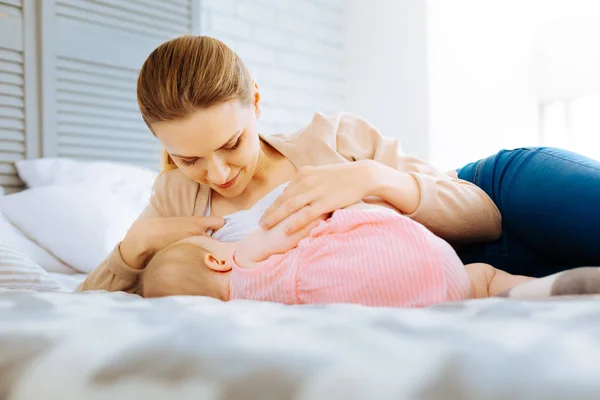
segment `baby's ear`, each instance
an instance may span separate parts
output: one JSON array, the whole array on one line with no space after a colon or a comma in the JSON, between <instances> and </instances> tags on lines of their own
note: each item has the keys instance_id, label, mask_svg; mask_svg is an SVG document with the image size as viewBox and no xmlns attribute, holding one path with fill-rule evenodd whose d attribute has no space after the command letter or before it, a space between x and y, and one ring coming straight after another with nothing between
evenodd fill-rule
<instances>
[{"instance_id":1,"label":"baby's ear","mask_svg":"<svg viewBox=\"0 0 600 400\"><path fill-rule=\"evenodd\" d=\"M216 257L211 253L207 252L204 256L204 261L207 267L212 270L218 272L227 272L231 270L231 266L225 261L227 260L222 260Z\"/></svg>"}]
</instances>

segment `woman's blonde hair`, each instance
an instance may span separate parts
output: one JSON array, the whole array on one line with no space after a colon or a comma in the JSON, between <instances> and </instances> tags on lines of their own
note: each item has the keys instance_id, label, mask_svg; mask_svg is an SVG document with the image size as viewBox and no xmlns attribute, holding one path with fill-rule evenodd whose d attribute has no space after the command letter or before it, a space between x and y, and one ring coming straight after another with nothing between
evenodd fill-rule
<instances>
[{"instance_id":1,"label":"woman's blonde hair","mask_svg":"<svg viewBox=\"0 0 600 400\"><path fill-rule=\"evenodd\" d=\"M137 85L137 98L142 117L152 132L151 123L184 119L196 110L210 107L231 100L237 100L250 105L253 96L252 81L248 70L235 52L221 41L207 36L196 36L186 35L163 43L152 52L145 61L139 74ZM177 168L168 153L163 149L161 162L163 172Z\"/></svg>"}]
</instances>

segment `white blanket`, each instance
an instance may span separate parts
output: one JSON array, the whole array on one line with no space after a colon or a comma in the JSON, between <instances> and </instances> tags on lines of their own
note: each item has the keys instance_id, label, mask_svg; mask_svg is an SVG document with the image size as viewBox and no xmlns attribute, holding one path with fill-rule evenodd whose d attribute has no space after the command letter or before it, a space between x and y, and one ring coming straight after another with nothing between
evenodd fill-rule
<instances>
[{"instance_id":1,"label":"white blanket","mask_svg":"<svg viewBox=\"0 0 600 400\"><path fill-rule=\"evenodd\" d=\"M305 399L309 400L356 399L597 399L600 392L600 305L597 299L521 302L499 298L444 305L418 310L374 309L356 306L290 306L242 301L226 303L207 298L177 297L149 300L133 295L100 292L79 294L57 293L9 292L0 294L0 399L21 400L46 399L78 400L108 399Z\"/></svg>"}]
</instances>

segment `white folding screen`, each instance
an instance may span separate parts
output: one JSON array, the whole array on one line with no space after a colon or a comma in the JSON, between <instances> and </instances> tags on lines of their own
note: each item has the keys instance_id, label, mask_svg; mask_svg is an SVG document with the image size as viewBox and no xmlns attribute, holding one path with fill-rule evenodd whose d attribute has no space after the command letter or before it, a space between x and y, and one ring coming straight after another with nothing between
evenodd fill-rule
<instances>
[{"instance_id":1,"label":"white folding screen","mask_svg":"<svg viewBox=\"0 0 600 400\"><path fill-rule=\"evenodd\" d=\"M135 89L138 72L144 60L157 45L179 35L198 32L199 14L199 0L0 0L0 185L7 193L19 190L23 187L16 173L13 163L25 158L61 156L87 160L111 160L157 168L159 160L159 146L141 119L137 105Z\"/></svg>"},{"instance_id":2,"label":"white folding screen","mask_svg":"<svg viewBox=\"0 0 600 400\"><path fill-rule=\"evenodd\" d=\"M36 56L35 33L35 12L33 0L0 0L0 184L8 194L21 189L22 185L16 174L14 163L27 157L34 157L39 155L39 136L37 106Z\"/></svg>"},{"instance_id":3,"label":"white folding screen","mask_svg":"<svg viewBox=\"0 0 600 400\"><path fill-rule=\"evenodd\" d=\"M40 4L42 52L41 65L43 87L42 98L43 155L93 160L99 159L121 161L157 169L159 157L159 146L141 119L137 105L135 90L137 74L145 58L159 43L177 36L195 31L197 22L195 0L42 0Z\"/></svg>"}]
</instances>

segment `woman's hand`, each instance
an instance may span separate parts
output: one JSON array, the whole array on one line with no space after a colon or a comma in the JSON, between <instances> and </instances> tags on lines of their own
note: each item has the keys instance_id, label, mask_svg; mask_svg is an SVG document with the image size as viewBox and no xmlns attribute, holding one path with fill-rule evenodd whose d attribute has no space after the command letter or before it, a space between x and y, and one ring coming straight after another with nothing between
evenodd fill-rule
<instances>
[{"instance_id":1,"label":"woman's hand","mask_svg":"<svg viewBox=\"0 0 600 400\"><path fill-rule=\"evenodd\" d=\"M391 204L404 214L411 214L418 208L420 201L420 189L414 177L405 172L399 171L373 160L362 160L356 162L315 167L304 167L288 185L284 191L265 213L261 220L261 226L265 229L269 229L289 217L285 232L289 234L303 228L319 217L358 202L368 197L373 196L381 198Z\"/></svg>"},{"instance_id":2,"label":"woman's hand","mask_svg":"<svg viewBox=\"0 0 600 400\"><path fill-rule=\"evenodd\" d=\"M265 229L270 229L286 219L285 232L289 234L301 229L321 216L355 203L373 194L378 183L373 161L359 161L356 162L315 167L304 167L288 185L284 191L264 214L261 220L261 226Z\"/></svg>"},{"instance_id":3,"label":"woman's hand","mask_svg":"<svg viewBox=\"0 0 600 400\"><path fill-rule=\"evenodd\" d=\"M150 257L157 252L177 241L193 236L206 236L207 229L220 229L224 224L224 219L220 217L159 217L138 219L132 226L119 247L122 257L126 264L135 269L143 269Z\"/></svg>"}]
</instances>

